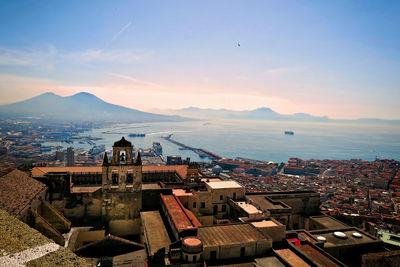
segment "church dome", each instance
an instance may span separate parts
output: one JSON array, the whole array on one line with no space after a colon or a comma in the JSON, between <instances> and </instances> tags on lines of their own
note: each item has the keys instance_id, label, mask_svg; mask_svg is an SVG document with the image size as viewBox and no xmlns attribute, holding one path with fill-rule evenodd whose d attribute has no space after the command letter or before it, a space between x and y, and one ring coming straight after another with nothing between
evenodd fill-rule
<instances>
[{"instance_id":1,"label":"church dome","mask_svg":"<svg viewBox=\"0 0 400 267\"><path fill-rule=\"evenodd\" d=\"M323 177L336 177L338 175L337 171L333 170L335 169L330 169L330 168L328 169L323 172Z\"/></svg>"},{"instance_id":2,"label":"church dome","mask_svg":"<svg viewBox=\"0 0 400 267\"><path fill-rule=\"evenodd\" d=\"M114 147L131 147L132 145L132 143L128 141L123 137L122 138L122 139L118 141L114 142Z\"/></svg>"}]
</instances>

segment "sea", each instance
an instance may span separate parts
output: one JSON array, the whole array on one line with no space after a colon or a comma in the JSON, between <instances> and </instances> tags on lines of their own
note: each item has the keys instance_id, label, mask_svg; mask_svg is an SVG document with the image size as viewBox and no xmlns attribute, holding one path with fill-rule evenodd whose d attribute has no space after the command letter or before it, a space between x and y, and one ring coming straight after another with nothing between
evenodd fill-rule
<instances>
[{"instance_id":1,"label":"sea","mask_svg":"<svg viewBox=\"0 0 400 267\"><path fill-rule=\"evenodd\" d=\"M334 159L338 160L359 159L371 161L377 159L391 159L400 160L400 125L387 124L383 123L373 124L321 122L295 122L243 120L231 119L216 119L178 122L139 123L114 125L113 127L99 128L84 132L80 135L103 138L94 142L98 145L105 144L107 152L112 150L112 144L123 136L128 140L132 142L135 148L151 148L153 142L160 142L163 148L163 154L165 158L169 155L178 155L184 158L190 157L192 161L210 161L206 158L201 158L195 153L189 150L179 150L178 146L160 137L172 134L172 139L189 146L204 149L225 158L234 158L239 157L276 162L287 162L288 158L295 157L306 159ZM73 144L59 143L65 147L72 146L76 148L90 149L92 145L75 143ZM131 133L145 133L146 137L127 137ZM293 131L295 135L286 135L284 131Z\"/></svg>"}]
</instances>

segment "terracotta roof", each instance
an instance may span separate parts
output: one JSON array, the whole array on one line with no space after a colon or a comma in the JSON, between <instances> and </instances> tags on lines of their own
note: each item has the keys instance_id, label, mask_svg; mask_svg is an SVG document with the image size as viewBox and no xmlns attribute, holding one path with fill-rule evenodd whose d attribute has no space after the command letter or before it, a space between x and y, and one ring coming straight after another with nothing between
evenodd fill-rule
<instances>
[{"instance_id":1,"label":"terracotta roof","mask_svg":"<svg viewBox=\"0 0 400 267\"><path fill-rule=\"evenodd\" d=\"M81 167L75 166L77 167L34 167L32 170L32 177L42 177L46 174L52 172L56 172L54 173L60 172L81 173L102 173L102 167L100 166L91 166Z\"/></svg>"},{"instance_id":2,"label":"terracotta roof","mask_svg":"<svg viewBox=\"0 0 400 267\"><path fill-rule=\"evenodd\" d=\"M0 208L6 211L12 215L16 216L21 213L21 211L28 207L32 200L36 198L38 194L46 190L46 185L30 177L25 173L18 170L13 170L13 171L1 177L0 178Z\"/></svg>"},{"instance_id":3,"label":"terracotta roof","mask_svg":"<svg viewBox=\"0 0 400 267\"><path fill-rule=\"evenodd\" d=\"M75 166L73 167L34 167L32 170L32 177L42 177L46 174L52 172L59 172L82 173L102 173L102 166L91 166L81 167ZM187 165L169 165L167 166L143 166L141 170L145 173L154 172L168 172L175 171L184 179L186 179L187 171Z\"/></svg>"},{"instance_id":4,"label":"terracotta roof","mask_svg":"<svg viewBox=\"0 0 400 267\"><path fill-rule=\"evenodd\" d=\"M180 178L186 179L187 173L187 165L167 165L163 166L143 166L142 169L143 173L150 172L166 172L175 171L182 177Z\"/></svg>"},{"instance_id":5,"label":"terracotta roof","mask_svg":"<svg viewBox=\"0 0 400 267\"><path fill-rule=\"evenodd\" d=\"M173 195L162 195L161 193L161 198L177 230L180 231L184 230L189 229L197 228L198 221L192 222L192 217L187 213L185 208L182 205L178 199Z\"/></svg>"}]
</instances>

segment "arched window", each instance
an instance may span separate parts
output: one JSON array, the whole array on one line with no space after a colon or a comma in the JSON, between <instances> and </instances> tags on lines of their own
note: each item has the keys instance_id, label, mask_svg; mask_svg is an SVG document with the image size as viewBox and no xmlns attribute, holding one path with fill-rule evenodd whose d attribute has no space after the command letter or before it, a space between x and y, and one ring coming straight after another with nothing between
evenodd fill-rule
<instances>
[{"instance_id":1,"label":"arched window","mask_svg":"<svg viewBox=\"0 0 400 267\"><path fill-rule=\"evenodd\" d=\"M134 176L134 174L133 169L128 169L126 177L126 184L133 184Z\"/></svg>"},{"instance_id":2,"label":"arched window","mask_svg":"<svg viewBox=\"0 0 400 267\"><path fill-rule=\"evenodd\" d=\"M119 175L119 174L118 170L112 170L112 185L118 185Z\"/></svg>"}]
</instances>

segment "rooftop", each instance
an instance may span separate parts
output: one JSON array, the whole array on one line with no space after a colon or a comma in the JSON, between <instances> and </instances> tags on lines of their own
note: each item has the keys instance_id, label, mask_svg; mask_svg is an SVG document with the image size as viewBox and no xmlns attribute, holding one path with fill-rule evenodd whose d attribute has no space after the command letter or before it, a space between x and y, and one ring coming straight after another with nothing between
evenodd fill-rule
<instances>
[{"instance_id":1,"label":"rooftop","mask_svg":"<svg viewBox=\"0 0 400 267\"><path fill-rule=\"evenodd\" d=\"M194 216L190 216L190 215L177 198L173 195L165 195L161 194L161 199L164 204L178 231L189 229L197 228L200 224Z\"/></svg>"},{"instance_id":2,"label":"rooftop","mask_svg":"<svg viewBox=\"0 0 400 267\"><path fill-rule=\"evenodd\" d=\"M146 243L150 256L152 256L161 248L169 246L171 242L164 224L159 212L157 211L149 211L147 212L141 212L141 216L142 224L144 228L145 238Z\"/></svg>"},{"instance_id":3,"label":"rooftop","mask_svg":"<svg viewBox=\"0 0 400 267\"><path fill-rule=\"evenodd\" d=\"M254 227L246 223L241 224L219 225L199 227L198 232L198 238L203 241L204 247L210 247L224 245L243 243L256 242L262 240L266 240L270 239Z\"/></svg>"},{"instance_id":4,"label":"rooftop","mask_svg":"<svg viewBox=\"0 0 400 267\"><path fill-rule=\"evenodd\" d=\"M314 236L312 237L317 238L319 235L327 239L323 246L327 248L332 247L340 246L357 245L361 244L378 243L382 241L369 235L355 228L347 228L339 230L346 235L346 238L340 238L335 236L333 232L338 232L338 230L318 230L309 232ZM361 237L357 237L352 234L356 233L362 236Z\"/></svg>"},{"instance_id":5,"label":"rooftop","mask_svg":"<svg viewBox=\"0 0 400 267\"><path fill-rule=\"evenodd\" d=\"M263 194L255 194L253 195L246 195L246 198L252 202L253 203L254 203L262 209L265 210L284 209L290 209L290 207L289 207L283 203L271 200Z\"/></svg>"},{"instance_id":6,"label":"rooftop","mask_svg":"<svg viewBox=\"0 0 400 267\"><path fill-rule=\"evenodd\" d=\"M311 266L308 264L302 259L292 251L289 249L278 249L280 250L275 250L276 255L277 254L292 266L301 267L306 267Z\"/></svg>"},{"instance_id":7,"label":"rooftop","mask_svg":"<svg viewBox=\"0 0 400 267\"><path fill-rule=\"evenodd\" d=\"M248 214L256 214L261 213L263 212L254 206L254 205L246 203L245 201L237 201L236 204Z\"/></svg>"},{"instance_id":8,"label":"rooftop","mask_svg":"<svg viewBox=\"0 0 400 267\"><path fill-rule=\"evenodd\" d=\"M261 220L263 221L252 222L250 223L254 226L258 228L269 227L278 226L278 224L271 220Z\"/></svg>"},{"instance_id":9,"label":"rooftop","mask_svg":"<svg viewBox=\"0 0 400 267\"><path fill-rule=\"evenodd\" d=\"M225 189L238 188L242 188L244 187L237 182L235 181L211 181L205 183L212 189Z\"/></svg>"},{"instance_id":10,"label":"rooftop","mask_svg":"<svg viewBox=\"0 0 400 267\"><path fill-rule=\"evenodd\" d=\"M14 216L16 216L21 213L24 209L28 207L32 200L36 198L40 193L46 190L46 185L30 177L25 173L18 170L13 170L13 171L1 177L0 178L0 209L2 209Z\"/></svg>"},{"instance_id":11,"label":"rooftop","mask_svg":"<svg viewBox=\"0 0 400 267\"><path fill-rule=\"evenodd\" d=\"M1 235L0 244L0 266L16 266L18 263L29 266L91 266L83 259L78 257L68 249L59 246L51 240L47 238L37 231L19 220L9 215L6 211L0 210L0 231Z\"/></svg>"},{"instance_id":12,"label":"rooftop","mask_svg":"<svg viewBox=\"0 0 400 267\"><path fill-rule=\"evenodd\" d=\"M102 166L92 166L78 167L80 166L66 167L61 166L59 167L34 167L32 170L32 177L43 177L49 173L88 173L102 173ZM166 166L142 166L142 173L159 172L167 172L176 171L184 180L187 175L187 165L170 165Z\"/></svg>"},{"instance_id":13,"label":"rooftop","mask_svg":"<svg viewBox=\"0 0 400 267\"><path fill-rule=\"evenodd\" d=\"M323 215L321 216L311 216L310 219L315 221L323 226L327 229L341 229L349 226L329 216Z\"/></svg>"}]
</instances>

